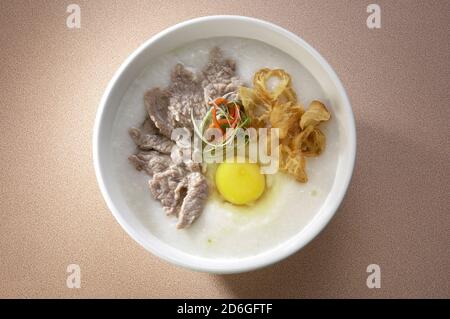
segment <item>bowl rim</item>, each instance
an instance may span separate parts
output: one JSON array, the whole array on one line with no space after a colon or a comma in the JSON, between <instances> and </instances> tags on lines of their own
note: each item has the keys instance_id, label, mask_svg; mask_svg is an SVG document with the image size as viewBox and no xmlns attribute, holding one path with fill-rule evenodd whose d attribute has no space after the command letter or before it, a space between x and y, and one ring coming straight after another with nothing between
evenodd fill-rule
<instances>
[{"instance_id":1,"label":"bowl rim","mask_svg":"<svg viewBox=\"0 0 450 319\"><path fill-rule=\"evenodd\" d=\"M253 270L271 265L288 257L303 248L323 230L337 211L345 196L353 174L356 157L356 128L354 116L349 99L343 86L336 73L318 51L297 35L273 23L251 17L235 15L212 15L187 20L167 28L148 39L129 55L114 74L103 94L96 114L93 132L93 145L92 143L94 169L101 193L109 209L117 221L128 235L148 251L164 260L176 265L193 270L198 271L220 274L239 273ZM325 213L317 214L297 234L304 233L303 237L293 241L294 236L282 242L277 246L259 254L237 259L236 263L223 265L218 264L206 265L195 260L209 260L214 258L205 258L185 253L185 257L191 257L191 260L186 260L172 256L168 253L147 245L121 215L109 193L105 184L99 150L101 125L109 98L115 85L134 59L155 42L168 34L192 24L201 23L216 19L229 20L238 20L259 25L264 28L269 28L301 46L313 56L325 71L336 88L342 101L344 111L349 120L347 136L349 143L349 158L345 168L348 172L345 176L344 180L340 180L340 191L334 194L334 199Z\"/></svg>"}]
</instances>

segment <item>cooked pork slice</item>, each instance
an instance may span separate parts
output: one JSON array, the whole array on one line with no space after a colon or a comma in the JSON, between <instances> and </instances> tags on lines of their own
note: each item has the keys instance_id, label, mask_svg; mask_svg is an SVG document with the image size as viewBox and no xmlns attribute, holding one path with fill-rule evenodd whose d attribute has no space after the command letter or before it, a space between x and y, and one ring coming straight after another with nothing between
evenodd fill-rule
<instances>
[{"instance_id":1,"label":"cooked pork slice","mask_svg":"<svg viewBox=\"0 0 450 319\"><path fill-rule=\"evenodd\" d=\"M160 154L159 153L155 151L150 151L152 152L139 152L128 157L129 161L133 164L138 171L145 170L148 163L153 156L157 156Z\"/></svg>"},{"instance_id":2,"label":"cooked pork slice","mask_svg":"<svg viewBox=\"0 0 450 319\"><path fill-rule=\"evenodd\" d=\"M168 156L160 155L161 156L156 156L150 159L147 166L147 171L149 171L152 173L151 175L162 172L170 167L172 164L169 157Z\"/></svg>"},{"instance_id":3,"label":"cooked pork slice","mask_svg":"<svg viewBox=\"0 0 450 319\"><path fill-rule=\"evenodd\" d=\"M206 114L207 110L203 97L203 89L201 85L201 80L196 77L192 72L188 70L181 64L177 64L171 74L171 84L168 90L170 94L169 112L168 112L171 122L174 127L185 127L191 129L192 127L191 116L191 112L193 112L195 118L201 118Z\"/></svg>"},{"instance_id":4,"label":"cooked pork slice","mask_svg":"<svg viewBox=\"0 0 450 319\"><path fill-rule=\"evenodd\" d=\"M187 172L180 166L174 165L159 173L154 174L152 180L149 181L149 187L154 198L160 201L167 215L178 215L184 195L186 191L187 181L185 178Z\"/></svg>"},{"instance_id":5,"label":"cooked pork slice","mask_svg":"<svg viewBox=\"0 0 450 319\"><path fill-rule=\"evenodd\" d=\"M228 93L236 91L239 85L239 81L236 81L232 80L228 83L222 83L224 82L215 83L210 83L204 87L204 100L208 102L208 97L214 100L215 99L219 97L223 96Z\"/></svg>"},{"instance_id":6,"label":"cooked pork slice","mask_svg":"<svg viewBox=\"0 0 450 319\"><path fill-rule=\"evenodd\" d=\"M206 81L209 83L219 82L218 79L222 79L224 78L229 79L235 76L235 72L236 66L235 62L231 59L226 59L223 55L222 50L218 47L214 47L210 52L209 56L209 60L208 62L202 71Z\"/></svg>"},{"instance_id":7,"label":"cooked pork slice","mask_svg":"<svg viewBox=\"0 0 450 319\"><path fill-rule=\"evenodd\" d=\"M180 210L178 214L178 221L176 227L179 229L185 228L191 225L201 214L205 205L208 194L208 186L206 178L202 174L198 172L188 174L187 178L187 193L182 203Z\"/></svg>"},{"instance_id":8,"label":"cooked pork slice","mask_svg":"<svg viewBox=\"0 0 450 319\"><path fill-rule=\"evenodd\" d=\"M133 127L129 129L129 133L131 137L135 143L138 148L144 151L155 150L165 154L170 154L172 149L175 144L174 142L165 136L158 134L145 134L139 129Z\"/></svg>"},{"instance_id":9,"label":"cooked pork slice","mask_svg":"<svg viewBox=\"0 0 450 319\"><path fill-rule=\"evenodd\" d=\"M224 58L221 50L217 47L210 51L209 61L200 74L196 75L181 64L177 64L172 71L171 76L171 83L167 89L154 88L150 90L145 94L144 99L148 114L162 134L169 138L174 127L185 127L192 130L191 112L196 119L203 118L208 108L206 95L214 99L227 93L235 91L240 84L239 78L235 74L235 63L233 60Z\"/></svg>"},{"instance_id":10,"label":"cooked pork slice","mask_svg":"<svg viewBox=\"0 0 450 319\"><path fill-rule=\"evenodd\" d=\"M192 155L193 152L190 146L189 148L180 147L179 145L175 145L170 155L171 157L172 162L175 164L184 166L189 172L199 172L203 169L201 163L194 161ZM193 151L196 152L196 150Z\"/></svg>"},{"instance_id":11,"label":"cooked pork slice","mask_svg":"<svg viewBox=\"0 0 450 319\"><path fill-rule=\"evenodd\" d=\"M153 121L148 117L146 119L140 127L141 128L137 128L133 127L129 129L129 133L136 145L140 144L140 139L142 135L150 135L159 134L159 130L155 125Z\"/></svg>"},{"instance_id":12,"label":"cooked pork slice","mask_svg":"<svg viewBox=\"0 0 450 319\"><path fill-rule=\"evenodd\" d=\"M171 137L171 134L174 127L169 120L169 102L170 95L167 90L162 90L159 88L155 88L146 92L144 96L144 103L148 114L151 119L157 128L159 129L160 133L169 138Z\"/></svg>"},{"instance_id":13,"label":"cooked pork slice","mask_svg":"<svg viewBox=\"0 0 450 319\"><path fill-rule=\"evenodd\" d=\"M208 184L206 178L199 172L191 172L185 167L181 165L173 165L153 175L153 179L149 181L149 187L154 198L160 201L167 215L171 215L178 216L177 228L187 228L196 219L200 216L206 201L208 194Z\"/></svg>"},{"instance_id":14,"label":"cooked pork slice","mask_svg":"<svg viewBox=\"0 0 450 319\"><path fill-rule=\"evenodd\" d=\"M202 171L202 167L201 163L198 163L191 160L189 160L184 162L185 168L190 172L200 172Z\"/></svg>"},{"instance_id":15,"label":"cooked pork slice","mask_svg":"<svg viewBox=\"0 0 450 319\"><path fill-rule=\"evenodd\" d=\"M144 102L148 115L141 128L131 128L129 132L139 151L128 158L138 171L145 170L152 178L149 182L149 189L154 198L160 201L167 215L173 215L178 217L177 228L187 228L199 217L205 205L208 194L208 182L202 173L202 165L191 160L185 161L184 155L186 151L191 151L190 146L179 145L179 141L172 141L171 133L174 129L183 127L192 132L191 112L196 120L204 117L208 109L206 97L216 98L236 90L240 82L235 73L235 64L233 60L225 59L220 49L215 47L210 53L209 61L201 73L195 74L181 64L177 64L171 74L171 84L165 89L155 88L148 91L144 97ZM178 152L172 152L174 144L179 148Z\"/></svg>"},{"instance_id":16,"label":"cooked pork slice","mask_svg":"<svg viewBox=\"0 0 450 319\"><path fill-rule=\"evenodd\" d=\"M171 140L169 139L165 136L161 135L157 134L159 135L148 135L142 136L141 140L141 144L137 146L143 150L155 150L160 152L164 154L170 154L172 149L172 147L176 144Z\"/></svg>"},{"instance_id":17,"label":"cooked pork slice","mask_svg":"<svg viewBox=\"0 0 450 319\"><path fill-rule=\"evenodd\" d=\"M153 174L161 172L165 170L171 165L171 161L170 156L162 154L156 151L151 151L145 152L141 151L136 154L129 156L129 160L135 167L138 171L145 170L148 175L152 176Z\"/></svg>"},{"instance_id":18,"label":"cooked pork slice","mask_svg":"<svg viewBox=\"0 0 450 319\"><path fill-rule=\"evenodd\" d=\"M204 97L206 102L209 102L208 97L214 99L230 92L236 91L238 86L241 84L239 79L235 74L236 65L234 60L224 58L222 51L217 46L211 50L209 60L202 72L204 80L203 79L202 85L204 89Z\"/></svg>"},{"instance_id":19,"label":"cooked pork slice","mask_svg":"<svg viewBox=\"0 0 450 319\"><path fill-rule=\"evenodd\" d=\"M142 134L147 135L158 134L160 133L158 128L156 126L152 119L149 117L148 116L142 125L142 129L141 127Z\"/></svg>"}]
</instances>

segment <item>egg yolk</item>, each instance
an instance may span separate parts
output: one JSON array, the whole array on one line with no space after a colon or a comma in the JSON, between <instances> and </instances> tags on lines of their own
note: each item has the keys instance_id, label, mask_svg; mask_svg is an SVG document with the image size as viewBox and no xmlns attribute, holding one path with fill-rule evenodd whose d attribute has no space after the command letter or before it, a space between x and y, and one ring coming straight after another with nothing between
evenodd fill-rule
<instances>
[{"instance_id":1,"label":"egg yolk","mask_svg":"<svg viewBox=\"0 0 450 319\"><path fill-rule=\"evenodd\" d=\"M215 180L216 186L219 192L225 199L231 203L239 205L248 204L255 201L262 195L265 189L265 178L263 174L261 174L259 165L252 163L247 163L225 162L218 166L215 176Z\"/></svg>"}]
</instances>

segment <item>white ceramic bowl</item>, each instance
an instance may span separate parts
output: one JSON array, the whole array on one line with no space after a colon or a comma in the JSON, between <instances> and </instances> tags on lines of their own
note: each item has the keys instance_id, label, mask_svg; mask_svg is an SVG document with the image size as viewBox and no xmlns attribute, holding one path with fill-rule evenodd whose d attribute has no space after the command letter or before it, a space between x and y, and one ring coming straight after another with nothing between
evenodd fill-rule
<instances>
[{"instance_id":1,"label":"white ceramic bowl","mask_svg":"<svg viewBox=\"0 0 450 319\"><path fill-rule=\"evenodd\" d=\"M125 60L110 82L100 102L95 123L93 139L93 155L96 174L101 191L109 208L119 223L131 237L152 253L172 263L195 270L216 273L234 273L252 270L274 263L292 254L302 248L318 234L331 219L343 199L351 179L354 166L356 149L356 136L354 119L350 104L343 86L333 70L320 54L298 36L276 25L253 18L237 16L208 16L187 21L164 30L143 44ZM154 236L148 236L143 229L143 225L134 217L130 207L126 203L112 172L113 166L111 162L112 146L111 135L113 124L121 99L131 83L152 59L174 49L196 40L222 36L227 36L256 39L281 49L305 66L318 81L334 106L333 118L338 120L341 147L334 184L321 209L309 223L297 234L280 245L257 255L238 259L220 260L195 256L176 249L164 243Z\"/></svg>"}]
</instances>

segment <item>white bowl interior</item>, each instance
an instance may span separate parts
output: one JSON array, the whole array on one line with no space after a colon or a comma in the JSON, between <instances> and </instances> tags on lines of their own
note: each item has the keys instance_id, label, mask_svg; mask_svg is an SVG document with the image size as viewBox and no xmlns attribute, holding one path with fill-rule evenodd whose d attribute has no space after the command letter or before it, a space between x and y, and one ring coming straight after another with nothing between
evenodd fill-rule
<instances>
[{"instance_id":1,"label":"white bowl interior","mask_svg":"<svg viewBox=\"0 0 450 319\"><path fill-rule=\"evenodd\" d=\"M356 140L354 119L347 96L336 74L321 56L305 42L293 34L270 23L250 18L231 16L216 16L191 20L167 29L145 43L128 58L116 73L105 92L98 110L94 132L94 163L100 187L108 206L118 221L128 234L148 250L162 258L181 266L196 270L218 273L230 273L246 271L265 266L286 257L304 246L321 231L334 214L343 198L351 178L355 157ZM333 118L337 120L341 144L335 179L331 191L321 209L303 230L295 236L276 247L254 256L234 259L215 259L195 256L171 247L150 234L128 206L113 174L114 167L109 159L112 155L112 131L115 118L122 98L132 82L152 59L198 39L224 36L245 38L258 40L278 48L302 63L317 80L333 105Z\"/></svg>"}]
</instances>

